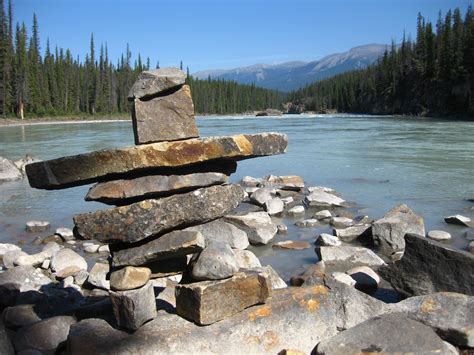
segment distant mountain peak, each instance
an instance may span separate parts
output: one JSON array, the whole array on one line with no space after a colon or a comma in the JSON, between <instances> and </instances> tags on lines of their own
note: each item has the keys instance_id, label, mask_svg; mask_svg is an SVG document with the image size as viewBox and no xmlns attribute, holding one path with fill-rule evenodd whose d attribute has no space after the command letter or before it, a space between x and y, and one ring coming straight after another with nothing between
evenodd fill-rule
<instances>
[{"instance_id":1,"label":"distant mountain peak","mask_svg":"<svg viewBox=\"0 0 474 355\"><path fill-rule=\"evenodd\" d=\"M248 66L231 69L207 70L194 73L193 76L201 79L205 79L209 77L217 79L233 80L239 83L250 84L254 83L259 86L271 89L277 89L283 91L289 91L297 89L314 82L320 80L351 70L364 68L376 62L378 58L382 56L388 46L381 44L367 44L354 47L345 52L332 54L311 62L297 61L293 61L277 64L267 64L261 63Z\"/></svg>"}]
</instances>

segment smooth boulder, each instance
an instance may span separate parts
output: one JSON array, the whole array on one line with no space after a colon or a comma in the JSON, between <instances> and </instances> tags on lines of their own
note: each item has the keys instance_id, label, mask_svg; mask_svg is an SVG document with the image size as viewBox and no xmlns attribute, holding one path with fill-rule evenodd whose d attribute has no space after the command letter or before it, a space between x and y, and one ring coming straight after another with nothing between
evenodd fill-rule
<instances>
[{"instance_id":1,"label":"smooth boulder","mask_svg":"<svg viewBox=\"0 0 474 355\"><path fill-rule=\"evenodd\" d=\"M151 269L144 267L139 267L127 266L119 270L112 272L110 276L110 288L115 291L124 291L139 288L143 286L150 280L151 274Z\"/></svg>"},{"instance_id":2,"label":"smooth boulder","mask_svg":"<svg viewBox=\"0 0 474 355\"><path fill-rule=\"evenodd\" d=\"M239 270L239 263L229 244L215 241L207 245L199 254L194 262L192 262L192 277L196 280L219 280L231 277Z\"/></svg>"}]
</instances>

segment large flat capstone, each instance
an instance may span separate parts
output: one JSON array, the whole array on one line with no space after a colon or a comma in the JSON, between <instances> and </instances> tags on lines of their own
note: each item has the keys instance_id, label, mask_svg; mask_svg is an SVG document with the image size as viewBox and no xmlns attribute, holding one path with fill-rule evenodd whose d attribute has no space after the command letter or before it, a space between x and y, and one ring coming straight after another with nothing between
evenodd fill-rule
<instances>
[{"instance_id":1,"label":"large flat capstone","mask_svg":"<svg viewBox=\"0 0 474 355\"><path fill-rule=\"evenodd\" d=\"M169 175L171 168L186 167L201 163L220 161L238 160L284 153L288 143L286 134L272 133L262 133L258 134L215 137L168 142L162 142L116 149L104 150L29 164L25 168L31 187L45 189L58 189L87 184L94 182L112 180L122 177L126 177L133 173L152 173L159 174L165 172Z\"/></svg>"},{"instance_id":2,"label":"large flat capstone","mask_svg":"<svg viewBox=\"0 0 474 355\"><path fill-rule=\"evenodd\" d=\"M202 223L221 217L237 206L244 199L244 191L239 185L225 185L223 186L214 186L159 199L150 199L125 206L78 215L74 217L77 235L85 239L94 239L105 243L124 242L137 242L151 236L165 233L172 230Z\"/></svg>"}]
</instances>

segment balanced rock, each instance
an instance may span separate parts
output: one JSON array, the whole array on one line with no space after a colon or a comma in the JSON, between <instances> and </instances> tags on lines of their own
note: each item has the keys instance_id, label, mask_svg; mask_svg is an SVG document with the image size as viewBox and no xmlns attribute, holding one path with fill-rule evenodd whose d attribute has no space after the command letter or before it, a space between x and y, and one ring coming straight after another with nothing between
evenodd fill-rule
<instances>
[{"instance_id":1,"label":"balanced rock","mask_svg":"<svg viewBox=\"0 0 474 355\"><path fill-rule=\"evenodd\" d=\"M163 198L146 200L129 205L91 213L76 215L74 219L78 235L84 238L97 240L105 243L124 242L136 242L151 236L182 227L205 222L218 218L222 216L237 206L244 199L244 192L239 185L227 185L225 186L215 186L199 189L195 191Z\"/></svg>"},{"instance_id":2,"label":"balanced rock","mask_svg":"<svg viewBox=\"0 0 474 355\"><path fill-rule=\"evenodd\" d=\"M123 291L130 290L142 287L149 281L151 274L151 269L144 267L140 267L126 266L125 268L112 272L110 276L110 288L115 291Z\"/></svg>"},{"instance_id":3,"label":"balanced rock","mask_svg":"<svg viewBox=\"0 0 474 355\"><path fill-rule=\"evenodd\" d=\"M266 244L272 240L277 233L277 229L276 225L272 223L271 217L265 212L252 212L242 216L237 216L229 215L225 217L225 221L233 224L238 228L243 230L247 233L250 243L255 244Z\"/></svg>"},{"instance_id":4,"label":"balanced rock","mask_svg":"<svg viewBox=\"0 0 474 355\"><path fill-rule=\"evenodd\" d=\"M221 280L233 276L239 269L239 265L236 257L231 248L228 244L216 241L214 241L207 245L205 249L198 255L196 260L192 263L192 277L197 280Z\"/></svg>"},{"instance_id":5,"label":"balanced rock","mask_svg":"<svg viewBox=\"0 0 474 355\"><path fill-rule=\"evenodd\" d=\"M199 231L183 230L177 230L163 235L144 244L136 246L129 246L126 248L112 252L112 263L113 267L117 267L129 265L134 266L140 266L156 260L164 260L196 253L200 252L205 246L205 239Z\"/></svg>"},{"instance_id":6,"label":"balanced rock","mask_svg":"<svg viewBox=\"0 0 474 355\"><path fill-rule=\"evenodd\" d=\"M194 107L191 95L191 91L188 85L183 86L169 92L165 95L159 95L148 100L135 99L132 114L132 121L134 130L135 144L144 144L163 141L173 141L183 139L199 137L199 133L194 118Z\"/></svg>"},{"instance_id":7,"label":"balanced rock","mask_svg":"<svg viewBox=\"0 0 474 355\"><path fill-rule=\"evenodd\" d=\"M184 85L186 78L186 73L177 68L169 67L148 71L144 71L139 74L137 79L130 90L128 96L128 100L141 99L145 99L151 96L154 96L170 89Z\"/></svg>"},{"instance_id":8,"label":"balanced rock","mask_svg":"<svg viewBox=\"0 0 474 355\"><path fill-rule=\"evenodd\" d=\"M114 291L110 292L111 299L115 317L119 326L131 330L137 330L141 325L157 316L156 303L153 287L150 281L146 285L140 288L126 291Z\"/></svg>"},{"instance_id":9,"label":"balanced rock","mask_svg":"<svg viewBox=\"0 0 474 355\"><path fill-rule=\"evenodd\" d=\"M408 233L416 234L423 237L425 236L425 232L423 218L417 215L406 205L402 204L394 208L385 214L383 218L376 221L372 224L372 234L375 245L379 252L387 257L391 257L392 255L405 250L405 241L404 236Z\"/></svg>"},{"instance_id":10,"label":"balanced rock","mask_svg":"<svg viewBox=\"0 0 474 355\"><path fill-rule=\"evenodd\" d=\"M183 231L197 231L201 233L205 239L207 245L208 244L213 241L218 241L228 243L232 248L237 249L246 249L249 245L249 241L247 235L247 233L231 224L226 222L222 219L218 219L210 222L198 225L184 229Z\"/></svg>"},{"instance_id":11,"label":"balanced rock","mask_svg":"<svg viewBox=\"0 0 474 355\"><path fill-rule=\"evenodd\" d=\"M142 199L160 197L193 190L202 187L210 186L227 182L228 176L222 173L208 172L206 173L198 173L183 175L169 175L171 176L159 175L145 176L133 179L123 179L100 183L95 185L90 189L85 198L86 201L96 201L114 205L122 205Z\"/></svg>"},{"instance_id":12,"label":"balanced rock","mask_svg":"<svg viewBox=\"0 0 474 355\"><path fill-rule=\"evenodd\" d=\"M178 315L195 322L200 325L206 325L211 324L233 315L253 305L264 303L269 296L271 289L267 278L261 274L249 272L241 272L228 279L219 281L206 281L184 285L180 285L176 287L176 311Z\"/></svg>"},{"instance_id":13,"label":"balanced rock","mask_svg":"<svg viewBox=\"0 0 474 355\"><path fill-rule=\"evenodd\" d=\"M454 216L449 216L444 218L445 222L449 224L453 224L463 226L470 226L471 220L470 218L460 215L452 215Z\"/></svg>"},{"instance_id":14,"label":"balanced rock","mask_svg":"<svg viewBox=\"0 0 474 355\"><path fill-rule=\"evenodd\" d=\"M287 138L285 134L271 133L263 133L259 134L228 136L155 143L144 145L98 151L35 163L27 165L26 170L31 187L46 189L57 189L86 184L103 180L110 180L112 175L114 179L124 175L128 177L132 174L148 169L148 173L159 174L165 172L171 172L170 168L184 167L201 163L211 162L218 159L227 160L238 160L284 153L287 147Z\"/></svg>"}]
</instances>

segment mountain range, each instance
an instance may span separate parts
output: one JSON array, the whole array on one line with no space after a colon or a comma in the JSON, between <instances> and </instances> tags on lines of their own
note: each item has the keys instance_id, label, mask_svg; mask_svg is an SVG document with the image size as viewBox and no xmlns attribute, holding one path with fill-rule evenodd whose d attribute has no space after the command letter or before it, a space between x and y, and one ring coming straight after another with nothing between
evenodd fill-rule
<instances>
[{"instance_id":1,"label":"mountain range","mask_svg":"<svg viewBox=\"0 0 474 355\"><path fill-rule=\"evenodd\" d=\"M376 62L384 53L388 46L380 44L369 44L352 48L347 52L331 54L322 58L323 59L308 62L300 61L295 61L278 64L257 64L250 66L231 69L213 70L200 71L192 74L195 77L201 79L207 79L209 76L214 79L232 80L244 84L250 84L254 83L258 86L271 89L275 89L286 92L298 89L308 84L348 71L363 68Z\"/></svg>"}]
</instances>

